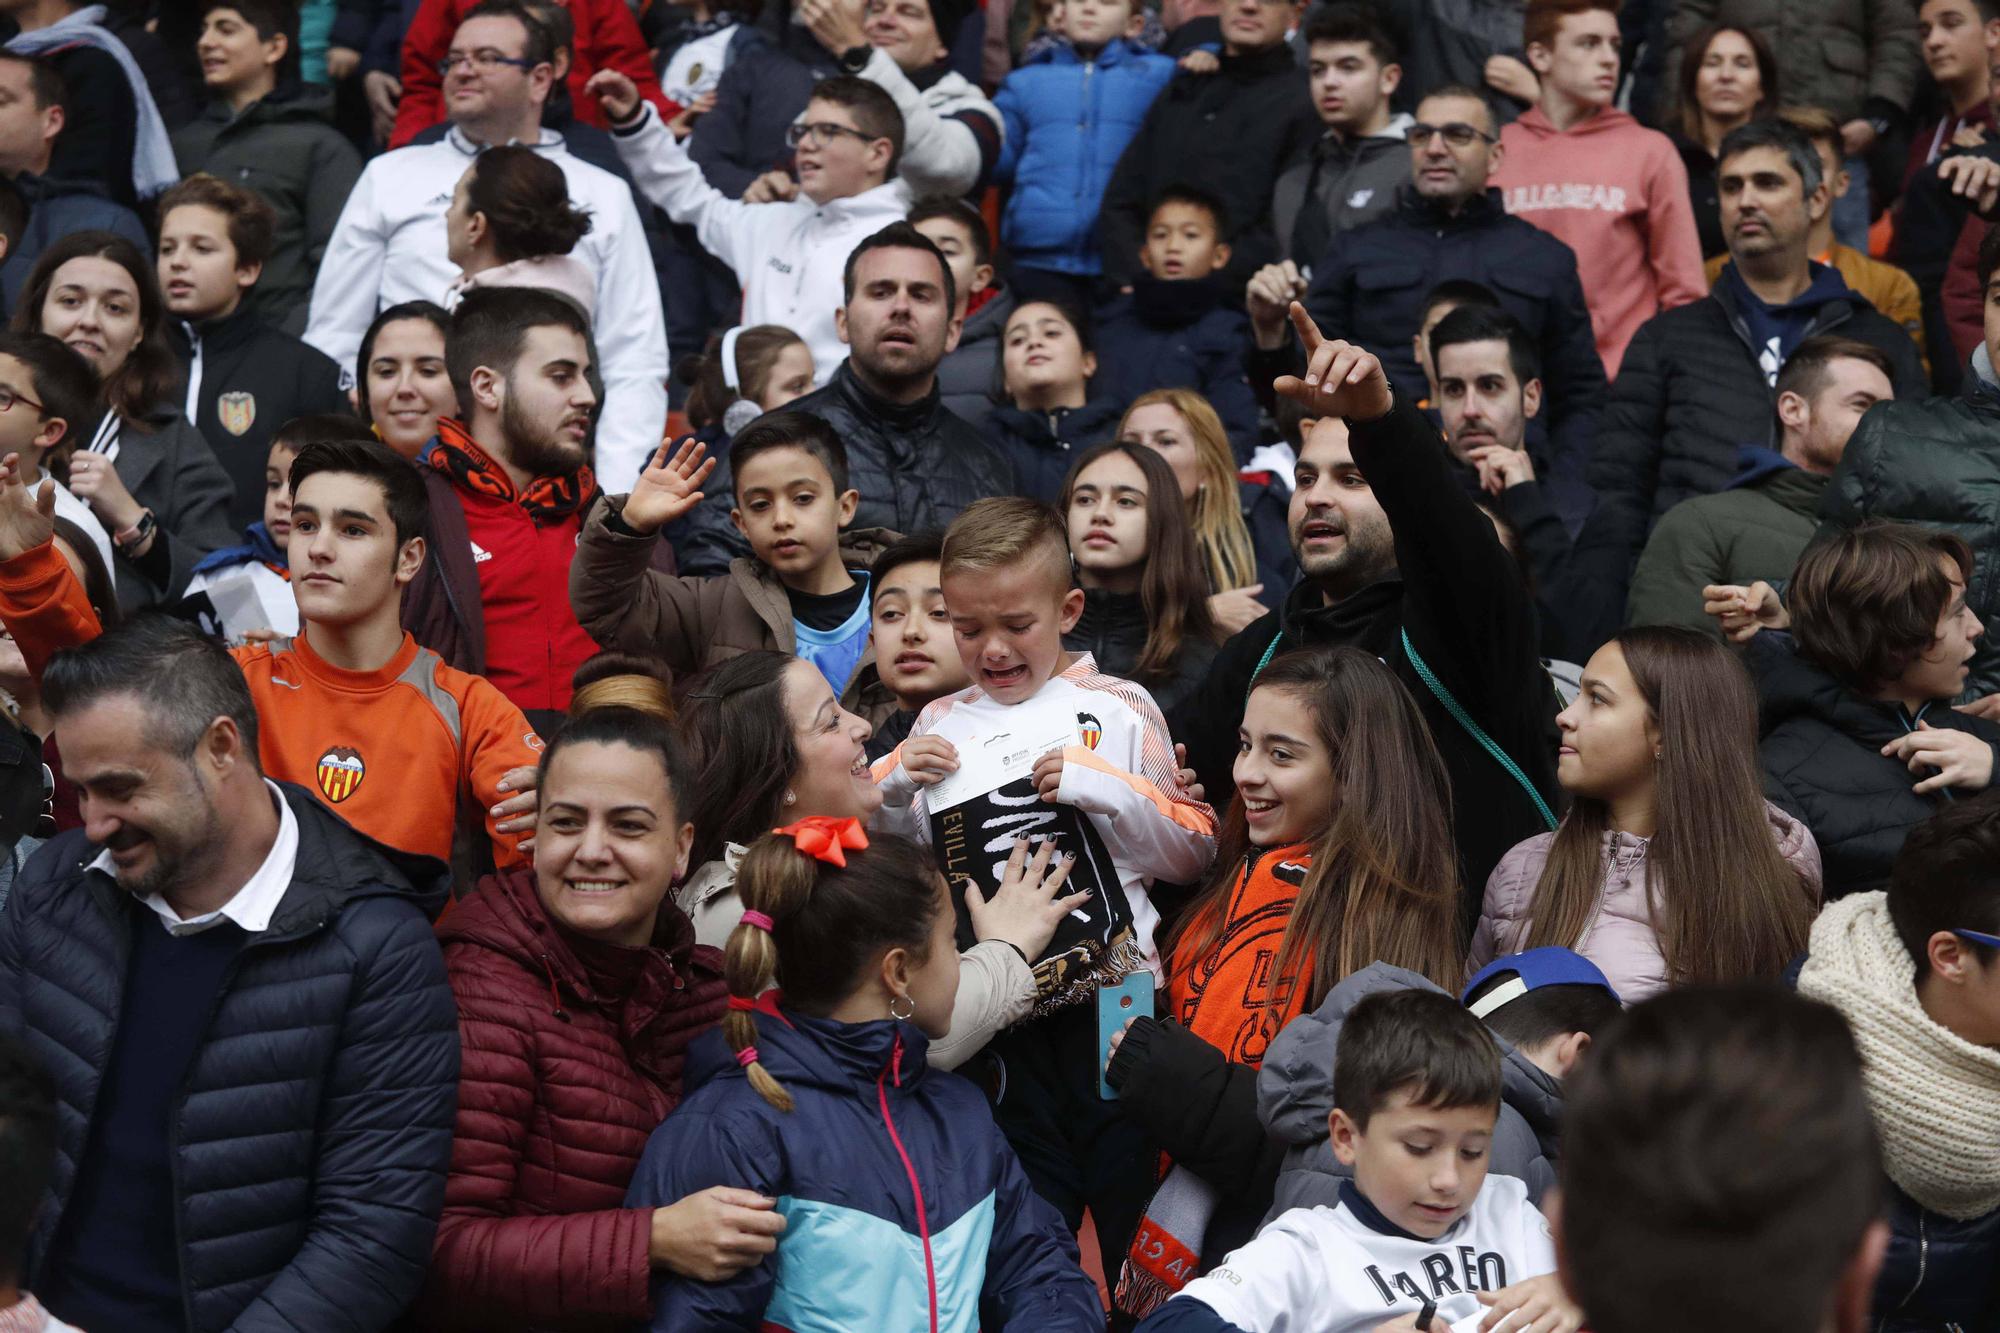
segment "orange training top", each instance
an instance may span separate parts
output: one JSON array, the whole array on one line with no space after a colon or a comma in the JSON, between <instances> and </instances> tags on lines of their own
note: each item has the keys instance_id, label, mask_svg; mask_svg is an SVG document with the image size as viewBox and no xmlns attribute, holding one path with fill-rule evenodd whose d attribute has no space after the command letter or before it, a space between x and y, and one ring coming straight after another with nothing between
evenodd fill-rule
<instances>
[{"instance_id":1,"label":"orange training top","mask_svg":"<svg viewBox=\"0 0 2000 1333\"><path fill-rule=\"evenodd\" d=\"M497 785L510 769L537 764L543 745L519 709L483 678L452 669L406 633L393 659L376 671L350 671L329 664L312 651L305 637L232 649L257 708L260 758L266 775L307 788L361 832L398 849L450 859L458 801L477 800L500 867L527 863L514 835L500 835L488 810L507 795ZM98 625L79 582L51 543L0 563L0 612L37 676L54 650L94 638Z\"/></svg>"}]
</instances>

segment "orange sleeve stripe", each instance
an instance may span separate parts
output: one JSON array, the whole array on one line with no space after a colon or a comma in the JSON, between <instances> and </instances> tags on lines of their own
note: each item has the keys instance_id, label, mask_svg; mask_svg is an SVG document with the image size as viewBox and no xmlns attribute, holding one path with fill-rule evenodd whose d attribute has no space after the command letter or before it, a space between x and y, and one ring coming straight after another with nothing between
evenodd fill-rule
<instances>
[{"instance_id":1,"label":"orange sleeve stripe","mask_svg":"<svg viewBox=\"0 0 2000 1333\"><path fill-rule=\"evenodd\" d=\"M900 764L903 746L899 744L896 748L876 761L871 767L871 779L878 786L890 776Z\"/></svg>"},{"instance_id":2,"label":"orange sleeve stripe","mask_svg":"<svg viewBox=\"0 0 2000 1333\"><path fill-rule=\"evenodd\" d=\"M1068 746L1063 752L1064 763L1075 763L1116 778L1151 803L1164 816L1178 825L1203 836L1213 836L1215 832L1214 820L1203 812L1205 808L1174 800L1166 795L1151 781L1113 765L1083 746Z\"/></svg>"}]
</instances>

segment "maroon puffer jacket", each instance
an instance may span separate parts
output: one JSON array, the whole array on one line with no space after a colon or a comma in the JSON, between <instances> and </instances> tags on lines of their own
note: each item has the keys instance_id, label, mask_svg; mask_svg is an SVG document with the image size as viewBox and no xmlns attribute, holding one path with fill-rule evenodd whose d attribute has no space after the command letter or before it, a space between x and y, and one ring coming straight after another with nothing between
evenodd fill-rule
<instances>
[{"instance_id":1,"label":"maroon puffer jacket","mask_svg":"<svg viewBox=\"0 0 2000 1333\"><path fill-rule=\"evenodd\" d=\"M693 1038L719 1022L727 1000L718 951L695 943L693 928L669 897L663 904L654 947L634 949L596 944L557 928L540 905L531 869L486 878L437 926L456 1003L464 1057L451 1167L430 1273L413 1322L424 1329L609 1329L649 1318L649 1210L621 1207L627 1187L649 1135L679 1101L685 1049Z\"/></svg>"}]
</instances>

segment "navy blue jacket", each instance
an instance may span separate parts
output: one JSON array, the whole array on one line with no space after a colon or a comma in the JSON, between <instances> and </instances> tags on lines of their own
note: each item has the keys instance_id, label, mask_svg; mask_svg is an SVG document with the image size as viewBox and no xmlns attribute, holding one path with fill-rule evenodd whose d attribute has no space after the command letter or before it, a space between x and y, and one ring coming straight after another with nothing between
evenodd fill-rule
<instances>
[{"instance_id":1,"label":"navy blue jacket","mask_svg":"<svg viewBox=\"0 0 2000 1333\"><path fill-rule=\"evenodd\" d=\"M449 891L443 865L384 847L355 832L299 787L280 784L300 832L294 879L266 929L231 962L172 1123L179 1214L157 1220L177 1233L187 1326L194 1333L380 1333L416 1295L429 1261L449 1163L459 1067L458 1017L428 918ZM85 869L99 852L79 829L53 838L25 867L0 918L0 1030L20 1035L56 1078L59 1100L57 1163L27 1257L31 1287L72 1191L120 1013L133 918L129 897L108 875Z\"/></svg>"},{"instance_id":2,"label":"navy blue jacket","mask_svg":"<svg viewBox=\"0 0 2000 1333\"><path fill-rule=\"evenodd\" d=\"M1888 1187L1891 1237L1874 1291L1872 1333L1930 1333L1943 1328L1993 1329L2000 1320L2000 1285L1995 1282L1996 1259L2000 1257L2000 1209L1967 1221L1956 1221L1920 1206L1891 1181Z\"/></svg>"},{"instance_id":3,"label":"navy blue jacket","mask_svg":"<svg viewBox=\"0 0 2000 1333\"><path fill-rule=\"evenodd\" d=\"M1538 343L1549 407L1552 451L1565 472L1581 472L1607 390L1573 250L1554 236L1505 212L1497 189L1469 201L1456 215L1446 215L1407 186L1400 190L1396 209L1380 218L1339 235L1316 265L1304 304L1325 336L1356 342L1381 359L1398 396L1413 402L1425 397L1428 385L1412 349L1428 292L1446 279L1468 279L1488 286ZM1289 342L1282 363L1299 355Z\"/></svg>"},{"instance_id":4,"label":"navy blue jacket","mask_svg":"<svg viewBox=\"0 0 2000 1333\"><path fill-rule=\"evenodd\" d=\"M866 1329L881 1333L979 1326L991 1333L1099 1333L1105 1320L1094 1286L1082 1273L1073 1239L1052 1206L1035 1194L980 1091L955 1075L926 1069L927 1040L913 1025L886 1020L850 1025L783 1010L756 1014L759 1061L795 1100L791 1113L775 1110L751 1086L719 1030L704 1034L689 1048L683 1101L649 1140L627 1196L627 1207L659 1207L715 1185L752 1189L775 1199L788 1224L775 1254L723 1283L703 1283L655 1273L653 1331L779 1328L805 1333Z\"/></svg>"},{"instance_id":5,"label":"navy blue jacket","mask_svg":"<svg viewBox=\"0 0 2000 1333\"><path fill-rule=\"evenodd\" d=\"M1057 409L1048 413L1008 405L991 409L982 425L986 435L999 447L1013 468L1016 493L1058 505L1068 472L1080 454L1115 437L1128 397L1093 397L1081 407Z\"/></svg>"},{"instance_id":6,"label":"navy blue jacket","mask_svg":"<svg viewBox=\"0 0 2000 1333\"><path fill-rule=\"evenodd\" d=\"M1142 273L1133 278L1131 294L1110 300L1097 315L1094 342L1099 367L1092 386L1095 393L1124 404L1149 391L1162 388L1187 388L1202 394L1219 414L1239 463L1245 461L1258 443L1258 403L1246 371L1246 351L1253 345L1247 317L1242 308L1241 284L1231 285L1227 278L1163 281Z\"/></svg>"},{"instance_id":7,"label":"navy blue jacket","mask_svg":"<svg viewBox=\"0 0 2000 1333\"><path fill-rule=\"evenodd\" d=\"M1056 42L1009 75L993 101L1002 115L1005 137L995 174L997 183L1014 185L1001 223L1001 236L1017 264L1075 274L1095 275L1103 271L1097 236L1098 207L1120 156L1136 134L1155 98L1177 72L1173 59L1120 39L1108 43L1094 58L1084 59L1065 41Z\"/></svg>"},{"instance_id":8,"label":"navy blue jacket","mask_svg":"<svg viewBox=\"0 0 2000 1333\"><path fill-rule=\"evenodd\" d=\"M0 303L11 312L42 252L57 240L74 232L99 229L112 231L133 242L144 254L152 254L152 245L142 222L130 208L114 200L99 183L87 180L60 180L23 173L13 180L29 209L28 220L20 238L10 247L0 268Z\"/></svg>"}]
</instances>

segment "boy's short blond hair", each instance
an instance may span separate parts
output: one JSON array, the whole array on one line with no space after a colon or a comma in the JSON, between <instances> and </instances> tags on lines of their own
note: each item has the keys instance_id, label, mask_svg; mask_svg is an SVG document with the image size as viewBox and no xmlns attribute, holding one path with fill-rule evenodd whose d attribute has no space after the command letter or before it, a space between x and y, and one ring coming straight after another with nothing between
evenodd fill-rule
<instances>
[{"instance_id":1,"label":"boy's short blond hair","mask_svg":"<svg viewBox=\"0 0 2000 1333\"><path fill-rule=\"evenodd\" d=\"M1070 560L1066 526L1060 514L1046 502L1019 497L992 497L975 501L952 522L945 534L940 562L940 578L1005 568L1033 560L1045 562L1060 598L1070 587Z\"/></svg>"}]
</instances>

